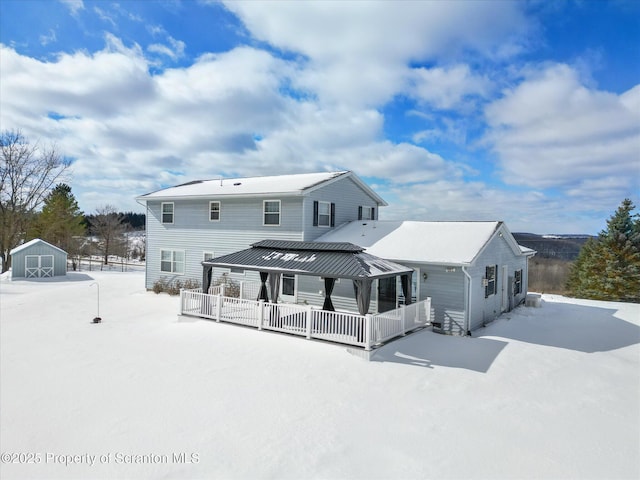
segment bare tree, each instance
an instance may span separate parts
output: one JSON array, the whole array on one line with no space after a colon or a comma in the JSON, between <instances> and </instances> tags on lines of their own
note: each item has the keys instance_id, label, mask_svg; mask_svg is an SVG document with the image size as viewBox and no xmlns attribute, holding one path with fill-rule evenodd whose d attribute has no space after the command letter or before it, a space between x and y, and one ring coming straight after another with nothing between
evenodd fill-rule
<instances>
[{"instance_id":1,"label":"bare tree","mask_svg":"<svg viewBox=\"0 0 640 480\"><path fill-rule=\"evenodd\" d=\"M70 165L58 152L55 146L41 148L38 143L31 144L22 134L19 130L0 131L0 255L2 262L2 272L6 271L10 266L10 251L22 242L29 223L33 219L35 211L42 205L46 196Z\"/></svg>"},{"instance_id":2,"label":"bare tree","mask_svg":"<svg viewBox=\"0 0 640 480\"><path fill-rule=\"evenodd\" d=\"M104 265L108 265L108 257L112 254L118 254L122 252L122 246L126 226L123 222L123 217L118 212L114 206L110 205L96 208L96 214L90 217L91 225L91 229L94 235L97 236L100 242L100 250L103 257Z\"/></svg>"}]
</instances>

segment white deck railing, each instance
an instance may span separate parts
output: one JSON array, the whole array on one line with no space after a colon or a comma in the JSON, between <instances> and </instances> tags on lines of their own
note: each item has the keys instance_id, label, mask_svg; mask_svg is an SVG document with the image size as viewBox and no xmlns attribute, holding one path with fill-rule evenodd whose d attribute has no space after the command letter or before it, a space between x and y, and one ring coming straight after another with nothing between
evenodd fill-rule
<instances>
[{"instance_id":1,"label":"white deck railing","mask_svg":"<svg viewBox=\"0 0 640 480\"><path fill-rule=\"evenodd\" d=\"M217 294L204 294L199 290L180 290L180 315L199 317L254 327L260 329L276 331L302 336L363 347L368 350L377 345L430 323L430 299L376 315L362 315L343 312L331 312L307 306L291 304L276 304L258 301L227 297L222 295L223 289L209 289Z\"/></svg>"}]
</instances>

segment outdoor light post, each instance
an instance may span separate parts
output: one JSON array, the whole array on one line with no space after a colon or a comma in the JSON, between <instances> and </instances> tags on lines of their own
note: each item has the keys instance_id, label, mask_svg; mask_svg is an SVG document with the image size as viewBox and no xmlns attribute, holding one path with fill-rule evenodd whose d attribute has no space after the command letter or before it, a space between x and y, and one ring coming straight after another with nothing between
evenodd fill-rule
<instances>
[{"instance_id":1,"label":"outdoor light post","mask_svg":"<svg viewBox=\"0 0 640 480\"><path fill-rule=\"evenodd\" d=\"M94 284L97 288L97 316L93 318L93 323L100 323L101 319L99 311L100 300L99 289L99 285L96 281L89 286L94 286Z\"/></svg>"}]
</instances>

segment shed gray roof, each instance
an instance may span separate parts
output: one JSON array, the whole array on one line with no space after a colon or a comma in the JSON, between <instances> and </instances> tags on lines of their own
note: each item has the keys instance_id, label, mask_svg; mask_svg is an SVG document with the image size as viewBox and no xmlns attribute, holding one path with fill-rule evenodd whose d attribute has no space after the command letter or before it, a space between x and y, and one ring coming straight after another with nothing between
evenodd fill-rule
<instances>
[{"instance_id":1,"label":"shed gray roof","mask_svg":"<svg viewBox=\"0 0 640 480\"><path fill-rule=\"evenodd\" d=\"M47 242L41 239L36 238L29 241L21 245L16 247L10 251L10 255L13 255L22 251L28 249L34 245L40 244L45 245L67 256L67 252L58 247Z\"/></svg>"},{"instance_id":2,"label":"shed gray roof","mask_svg":"<svg viewBox=\"0 0 640 480\"><path fill-rule=\"evenodd\" d=\"M381 278L395 276L412 272L410 268L375 256L364 252L363 248L350 243L342 242L338 243L324 242L305 242L266 240L253 244L251 248L202 262L204 266L232 268L269 272L287 272L304 275L309 275L332 278L360 279L369 278Z\"/></svg>"}]
</instances>

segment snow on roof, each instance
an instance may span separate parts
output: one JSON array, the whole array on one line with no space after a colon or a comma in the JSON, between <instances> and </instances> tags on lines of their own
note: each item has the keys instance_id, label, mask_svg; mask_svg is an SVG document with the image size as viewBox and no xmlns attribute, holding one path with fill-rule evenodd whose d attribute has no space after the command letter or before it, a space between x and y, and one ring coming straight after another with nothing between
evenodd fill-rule
<instances>
[{"instance_id":1,"label":"snow on roof","mask_svg":"<svg viewBox=\"0 0 640 480\"><path fill-rule=\"evenodd\" d=\"M42 243L46 245L67 255L67 252L41 239L36 238L25 243L15 248L10 251L10 255L12 255L30 247L38 243Z\"/></svg>"},{"instance_id":2,"label":"snow on roof","mask_svg":"<svg viewBox=\"0 0 640 480\"><path fill-rule=\"evenodd\" d=\"M397 261L411 261L427 263L456 264L470 264L500 226L502 222L494 221L466 222L431 222L409 221L356 221L347 224L318 238L317 241L338 242L349 242L364 247L368 253L387 259Z\"/></svg>"},{"instance_id":3,"label":"snow on roof","mask_svg":"<svg viewBox=\"0 0 640 480\"><path fill-rule=\"evenodd\" d=\"M350 175L359 184L373 195L378 196L354 175L347 171L338 171L336 172L327 172L271 176L201 180L191 182L167 188L140 196L139 200L185 197L192 197L213 196L217 197L233 195L237 196L248 195L271 195L285 194L292 195L299 194L315 186L342 176Z\"/></svg>"}]
</instances>

